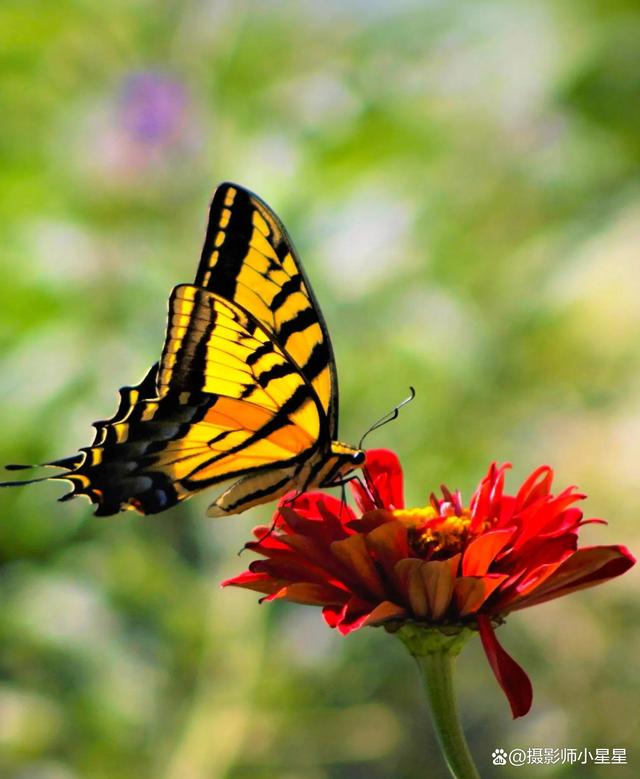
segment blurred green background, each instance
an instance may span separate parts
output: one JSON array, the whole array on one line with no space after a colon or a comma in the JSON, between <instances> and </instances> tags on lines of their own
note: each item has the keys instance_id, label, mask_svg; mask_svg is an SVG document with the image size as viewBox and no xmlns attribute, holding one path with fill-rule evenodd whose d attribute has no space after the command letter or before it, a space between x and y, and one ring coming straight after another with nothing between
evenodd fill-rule
<instances>
[{"instance_id":1,"label":"blurred green background","mask_svg":"<svg viewBox=\"0 0 640 779\"><path fill-rule=\"evenodd\" d=\"M36 462L72 453L92 438L91 421L112 415L118 386L137 382L161 351L168 292L194 276L210 197L218 181L232 179L256 191L277 210L293 235L331 328L342 389L341 436L351 442L415 385L418 399L368 444L393 447L404 459L409 502L420 503L443 481L469 495L493 458L514 462L511 487L542 461L556 466L558 488L575 482L590 495L585 511L611 522L584 530L585 543L624 543L639 551L640 323L640 6L623 0L480 2L337 0L299 2L4 0L0 6L0 273L0 462ZM86 502L55 503L63 484L0 493L0 777L23 779L440 779L447 776L432 736L415 670L398 641L373 628L344 639L324 626L318 610L281 604L259 607L252 592L219 589L219 581L244 569L250 557L235 557L253 526L269 520L270 506L227 521L204 518L212 493L155 517L94 518ZM530 715L514 724L477 641L459 659L458 693L471 746L486 777L632 777L640 772L640 615L638 571L617 581L511 617L499 637L532 676L536 698ZM627 748L629 766L491 767L491 750L533 747Z\"/></svg>"}]
</instances>

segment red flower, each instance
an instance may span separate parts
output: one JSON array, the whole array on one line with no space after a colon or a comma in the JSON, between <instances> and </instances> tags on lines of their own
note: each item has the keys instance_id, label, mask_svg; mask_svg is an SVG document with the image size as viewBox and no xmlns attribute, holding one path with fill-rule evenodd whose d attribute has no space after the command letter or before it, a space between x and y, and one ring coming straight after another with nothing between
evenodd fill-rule
<instances>
[{"instance_id":1,"label":"red flower","mask_svg":"<svg viewBox=\"0 0 640 779\"><path fill-rule=\"evenodd\" d=\"M442 488L442 498L432 495L426 507L404 509L401 466L394 453L384 450L368 451L364 483L351 481L362 516L358 519L350 508L333 497L318 492L282 500L271 532L264 526L254 531L259 540L246 545L267 559L253 561L246 572L223 583L265 592L267 600L280 599L321 606L327 623L345 634L366 625L397 624L410 620L432 627L477 627L490 664L511 705L514 718L528 713L533 695L528 676L498 643L493 628L509 613L588 587L622 574L634 564L634 558L624 546L595 546L578 548L579 527L588 521L574 504L585 497L570 487L555 496L550 492L554 472L546 465L537 469L526 479L515 496L503 493L506 465L492 465L465 508L459 493Z\"/></svg>"}]
</instances>

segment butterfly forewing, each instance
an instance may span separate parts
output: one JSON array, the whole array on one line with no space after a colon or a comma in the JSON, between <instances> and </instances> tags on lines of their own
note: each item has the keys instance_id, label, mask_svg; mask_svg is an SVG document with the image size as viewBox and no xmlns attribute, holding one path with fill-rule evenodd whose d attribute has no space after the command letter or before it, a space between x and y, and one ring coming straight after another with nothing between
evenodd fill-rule
<instances>
[{"instance_id":1,"label":"butterfly forewing","mask_svg":"<svg viewBox=\"0 0 640 779\"><path fill-rule=\"evenodd\" d=\"M211 207L207 234L195 284L208 289L225 299L232 299L255 317L287 355L314 390L328 419L329 435L334 439L337 434L338 392L334 359L327 329L292 243L276 214L258 197L232 184L224 184L217 188Z\"/></svg>"}]
</instances>

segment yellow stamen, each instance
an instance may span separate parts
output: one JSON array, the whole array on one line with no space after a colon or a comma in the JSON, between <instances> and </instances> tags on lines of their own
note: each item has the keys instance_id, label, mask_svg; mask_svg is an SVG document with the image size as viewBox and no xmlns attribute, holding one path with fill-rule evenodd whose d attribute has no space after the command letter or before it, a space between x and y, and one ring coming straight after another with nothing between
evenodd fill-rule
<instances>
[{"instance_id":1,"label":"yellow stamen","mask_svg":"<svg viewBox=\"0 0 640 779\"><path fill-rule=\"evenodd\" d=\"M432 505L427 507L398 510L392 511L394 518L406 525L409 530L409 539L411 544L417 552L424 553L428 547L430 552L435 553L446 551L453 554L461 550L468 537L468 533L471 517L468 509L464 509L460 515L453 513L440 514Z\"/></svg>"}]
</instances>

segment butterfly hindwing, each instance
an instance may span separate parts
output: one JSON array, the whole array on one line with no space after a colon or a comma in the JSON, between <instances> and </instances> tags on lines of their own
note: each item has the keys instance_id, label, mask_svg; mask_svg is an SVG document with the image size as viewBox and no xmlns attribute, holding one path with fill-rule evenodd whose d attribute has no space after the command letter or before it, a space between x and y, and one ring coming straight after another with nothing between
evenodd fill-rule
<instances>
[{"instance_id":1,"label":"butterfly hindwing","mask_svg":"<svg viewBox=\"0 0 640 779\"><path fill-rule=\"evenodd\" d=\"M194 406L178 408L175 404L166 404L160 409L157 402L156 381L158 366L157 362L138 385L123 388L119 391L120 403L117 412L109 419L94 423L96 431L92 446L81 449L77 459L67 464L68 472L51 478L69 480L73 489L60 500L67 500L77 495L86 495L97 506L96 515L111 515L127 507L135 508L143 513L155 513L175 504L179 498L169 478L162 472L151 473L141 467L151 450L171 440L176 434L176 429L194 417L199 410ZM49 465L63 465L61 460Z\"/></svg>"},{"instance_id":2,"label":"butterfly hindwing","mask_svg":"<svg viewBox=\"0 0 640 779\"><path fill-rule=\"evenodd\" d=\"M65 498L82 493L98 504L97 514L112 514L127 506L146 514L155 513L204 488L233 479L247 477L233 499L235 503L251 504L271 492L283 491L314 450L324 423L313 392L260 325L233 303L221 299L209 291L189 285L179 285L171 296L167 335L162 359L138 386L122 388L120 407L112 419L97 423L94 444L82 451L83 459L64 477L72 482L73 490Z\"/></svg>"}]
</instances>

